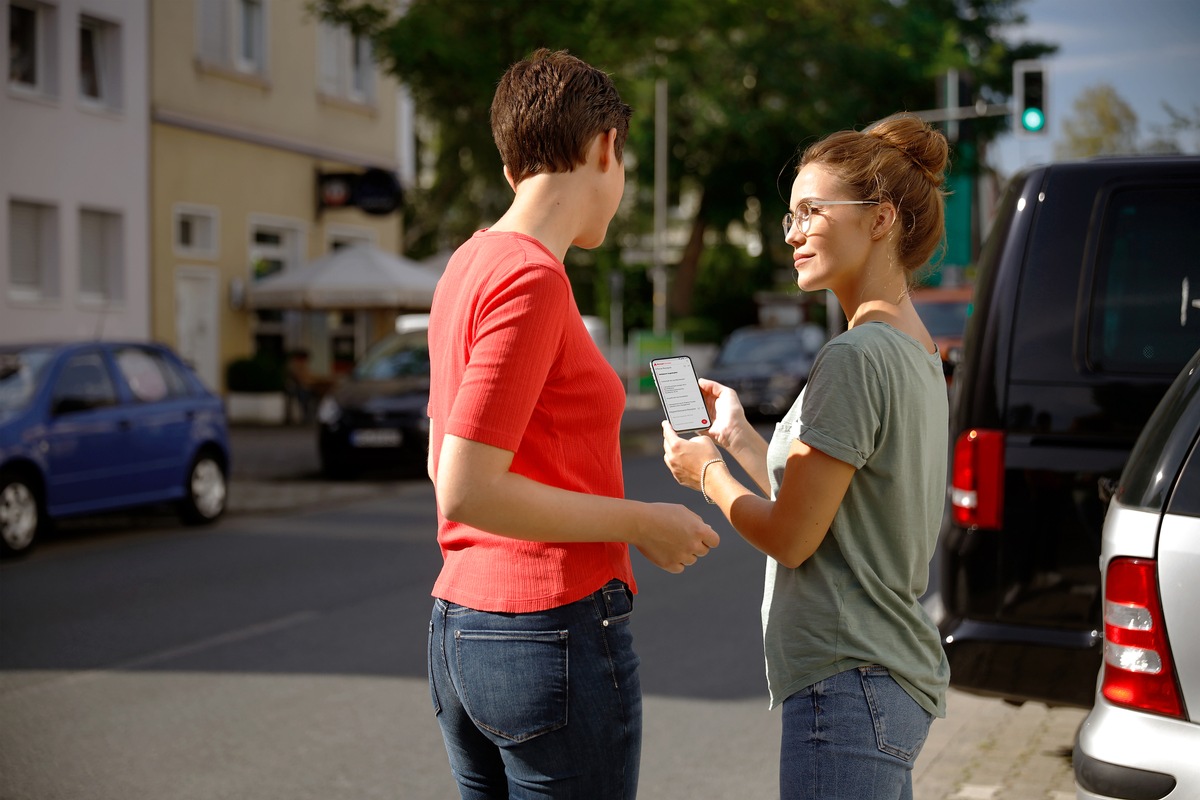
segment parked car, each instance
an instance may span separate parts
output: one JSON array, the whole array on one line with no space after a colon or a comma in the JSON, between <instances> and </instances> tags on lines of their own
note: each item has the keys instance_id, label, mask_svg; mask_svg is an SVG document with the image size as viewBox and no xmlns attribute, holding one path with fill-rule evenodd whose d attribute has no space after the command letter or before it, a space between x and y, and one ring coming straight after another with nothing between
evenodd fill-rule
<instances>
[{"instance_id":1,"label":"parked car","mask_svg":"<svg viewBox=\"0 0 1200 800\"><path fill-rule=\"evenodd\" d=\"M950 393L951 486L925 603L939 622L955 688L1003 698L1090 707L1102 652L1100 540L1107 500L1098 489L1099 480L1118 478L1139 433L1175 376L1200 344L1200 275L1190 254L1200 251L1200 158L1192 157L1107 158L1034 166L1018 174L1007 188L978 261L974 302Z\"/></svg>"},{"instance_id":2,"label":"parked car","mask_svg":"<svg viewBox=\"0 0 1200 800\"><path fill-rule=\"evenodd\" d=\"M50 522L64 517L174 501L186 523L212 523L225 511L230 458L228 430L222 401L167 347L145 342L97 342L0 345L0 547L9 554L27 552Z\"/></svg>"},{"instance_id":3,"label":"parked car","mask_svg":"<svg viewBox=\"0 0 1200 800\"><path fill-rule=\"evenodd\" d=\"M748 417L781 418L791 406L806 383L815 357L828 338L825 329L812 323L797 326L775 327L744 327L733 331L722 344L712 364L704 376L736 390Z\"/></svg>"},{"instance_id":4,"label":"parked car","mask_svg":"<svg viewBox=\"0 0 1200 800\"><path fill-rule=\"evenodd\" d=\"M1084 800L1112 798L1200 798L1200 630L1200 458L1200 350L1169 389L1140 436L1121 475L1104 523L1100 563L1103 576L1104 658L1095 693L1095 704L1079 730L1073 761L1078 797Z\"/></svg>"},{"instance_id":5,"label":"parked car","mask_svg":"<svg viewBox=\"0 0 1200 800\"><path fill-rule=\"evenodd\" d=\"M317 410L319 455L322 472L329 478L350 478L369 468L383 468L415 473L424 471L428 438L427 410L430 374L427 327L403 325L372 347L354 367L351 373L341 381L321 400Z\"/></svg>"},{"instance_id":6,"label":"parked car","mask_svg":"<svg viewBox=\"0 0 1200 800\"><path fill-rule=\"evenodd\" d=\"M963 335L972 309L973 286L951 287L920 287L911 293L910 298L922 321L938 346L947 380L951 380L955 364L960 360Z\"/></svg>"}]
</instances>

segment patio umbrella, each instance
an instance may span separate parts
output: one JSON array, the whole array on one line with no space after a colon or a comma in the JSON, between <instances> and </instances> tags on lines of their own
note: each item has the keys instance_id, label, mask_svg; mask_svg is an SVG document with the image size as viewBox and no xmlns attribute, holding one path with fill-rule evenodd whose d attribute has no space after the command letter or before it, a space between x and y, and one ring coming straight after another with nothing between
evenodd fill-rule
<instances>
[{"instance_id":1,"label":"patio umbrella","mask_svg":"<svg viewBox=\"0 0 1200 800\"><path fill-rule=\"evenodd\" d=\"M301 309L340 309L373 308L426 310L430 308L438 276L412 260L385 252L371 245L359 245L334 251L298 269L280 272L253 283L247 290L247 302L250 308Z\"/></svg>"}]
</instances>

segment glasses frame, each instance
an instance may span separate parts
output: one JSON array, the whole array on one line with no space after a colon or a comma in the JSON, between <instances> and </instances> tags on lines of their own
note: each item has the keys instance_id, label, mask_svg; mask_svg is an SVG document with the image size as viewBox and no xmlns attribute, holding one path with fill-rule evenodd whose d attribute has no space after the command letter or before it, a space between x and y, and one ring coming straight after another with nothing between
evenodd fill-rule
<instances>
[{"instance_id":1,"label":"glasses frame","mask_svg":"<svg viewBox=\"0 0 1200 800\"><path fill-rule=\"evenodd\" d=\"M801 234L807 235L811 227L811 223L815 209L822 206L843 205L863 205L880 204L879 200L826 200L813 198L800 201L797 205L795 210L789 210L782 219L782 225L786 236L791 232L793 225L797 225Z\"/></svg>"}]
</instances>

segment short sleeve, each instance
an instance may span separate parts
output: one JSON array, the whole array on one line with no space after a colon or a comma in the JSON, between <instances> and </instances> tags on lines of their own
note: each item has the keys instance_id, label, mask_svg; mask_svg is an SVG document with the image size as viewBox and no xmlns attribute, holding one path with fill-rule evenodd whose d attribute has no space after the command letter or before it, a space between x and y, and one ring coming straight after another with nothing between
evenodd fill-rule
<instances>
[{"instance_id":1,"label":"short sleeve","mask_svg":"<svg viewBox=\"0 0 1200 800\"><path fill-rule=\"evenodd\" d=\"M798 438L806 444L856 468L861 468L874 451L878 441L883 415L884 395L878 374L866 353L852 344L831 342L821 352L815 362L805 389Z\"/></svg>"},{"instance_id":2,"label":"short sleeve","mask_svg":"<svg viewBox=\"0 0 1200 800\"><path fill-rule=\"evenodd\" d=\"M570 290L562 273L544 265L530 264L505 275L499 284L488 292L477 309L462 384L456 395L449 417L447 433L513 451L519 446L543 387L561 349L565 322L571 303Z\"/></svg>"}]
</instances>

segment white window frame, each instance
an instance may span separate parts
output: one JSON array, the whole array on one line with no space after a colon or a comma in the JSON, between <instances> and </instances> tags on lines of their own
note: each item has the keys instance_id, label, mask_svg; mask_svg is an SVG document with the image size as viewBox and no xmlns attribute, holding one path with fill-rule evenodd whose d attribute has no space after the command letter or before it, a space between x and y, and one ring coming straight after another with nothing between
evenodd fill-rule
<instances>
[{"instance_id":1,"label":"white window frame","mask_svg":"<svg viewBox=\"0 0 1200 800\"><path fill-rule=\"evenodd\" d=\"M79 19L79 55L78 71L80 104L85 108L119 112L123 104L122 29L118 23L88 15L81 15ZM83 38L86 32L91 32L96 77L99 95L94 97L84 91Z\"/></svg>"},{"instance_id":2,"label":"white window frame","mask_svg":"<svg viewBox=\"0 0 1200 800\"><path fill-rule=\"evenodd\" d=\"M284 263L283 271L300 267L303 262L303 245L306 239L306 226L298 220L282 217L253 214L249 219L247 245L248 249L247 270L247 281L250 285L255 281L254 264L261 258L276 256ZM255 242L256 233L263 230L281 233L284 241L279 245L263 245Z\"/></svg>"},{"instance_id":3,"label":"white window frame","mask_svg":"<svg viewBox=\"0 0 1200 800\"><path fill-rule=\"evenodd\" d=\"M34 83L13 80L11 62L13 55L9 51L8 85L13 95L46 99L55 99L58 94L58 7L33 0L10 0L8 9L4 9L7 16L6 25L11 25L11 8L20 8L34 13Z\"/></svg>"},{"instance_id":4,"label":"white window frame","mask_svg":"<svg viewBox=\"0 0 1200 800\"><path fill-rule=\"evenodd\" d=\"M125 218L122 213L109 209L85 206L79 208L78 227L79 250L78 257L79 300L82 305L103 305L118 304L124 301L125 233ZM88 286L89 266L95 258L97 286ZM93 228L88 223L89 218L100 225L94 229L99 236L99 241L89 241L85 238Z\"/></svg>"},{"instance_id":5,"label":"white window frame","mask_svg":"<svg viewBox=\"0 0 1200 800\"><path fill-rule=\"evenodd\" d=\"M218 67L265 78L267 74L270 11L269 0L197 0L196 31L196 51L200 64ZM257 8L258 31L247 30L246 13L249 7ZM250 56L245 56L248 44L251 51Z\"/></svg>"},{"instance_id":6,"label":"white window frame","mask_svg":"<svg viewBox=\"0 0 1200 800\"><path fill-rule=\"evenodd\" d=\"M257 279L255 275L255 264L262 258L276 258L284 263L280 273L302 266L304 258L304 245L307 240L307 228L302 222L288 218L254 214L249 217L247 229L247 263L246 286L252 286ZM254 338L262 335L281 337L285 351L294 346L300 337L300 312L284 310L279 320L264 319L262 313L252 312ZM282 242L278 245L259 244L255 240L258 231L268 231L282 234Z\"/></svg>"},{"instance_id":7,"label":"white window frame","mask_svg":"<svg viewBox=\"0 0 1200 800\"><path fill-rule=\"evenodd\" d=\"M378 241L378 232L372 229L346 225L329 225L326 229L326 252L331 253L339 248L364 244L376 245Z\"/></svg>"},{"instance_id":8,"label":"white window frame","mask_svg":"<svg viewBox=\"0 0 1200 800\"><path fill-rule=\"evenodd\" d=\"M8 295L11 300L19 302L35 302L60 299L60 262L59 247L60 231L58 206L50 203L11 198L6 208L8 232ZM17 206L32 210L36 217L32 224L35 229L32 240L27 243L33 250L37 279L36 283L16 283L15 266L20 260L17 248L20 242L17 231L30 229L20 220L14 220Z\"/></svg>"},{"instance_id":9,"label":"white window frame","mask_svg":"<svg viewBox=\"0 0 1200 800\"><path fill-rule=\"evenodd\" d=\"M220 245L220 213L218 207L205 205L178 203L172 207L172 232L173 252L177 257L195 259L214 260L219 257ZM200 223L202 242L187 244L182 242L180 236L180 224L185 218L194 219Z\"/></svg>"},{"instance_id":10,"label":"white window frame","mask_svg":"<svg viewBox=\"0 0 1200 800\"><path fill-rule=\"evenodd\" d=\"M318 26L318 85L323 94L355 103L372 106L375 102L377 88L376 70L372 54L371 42L367 37L353 34L348 28L321 22Z\"/></svg>"}]
</instances>

